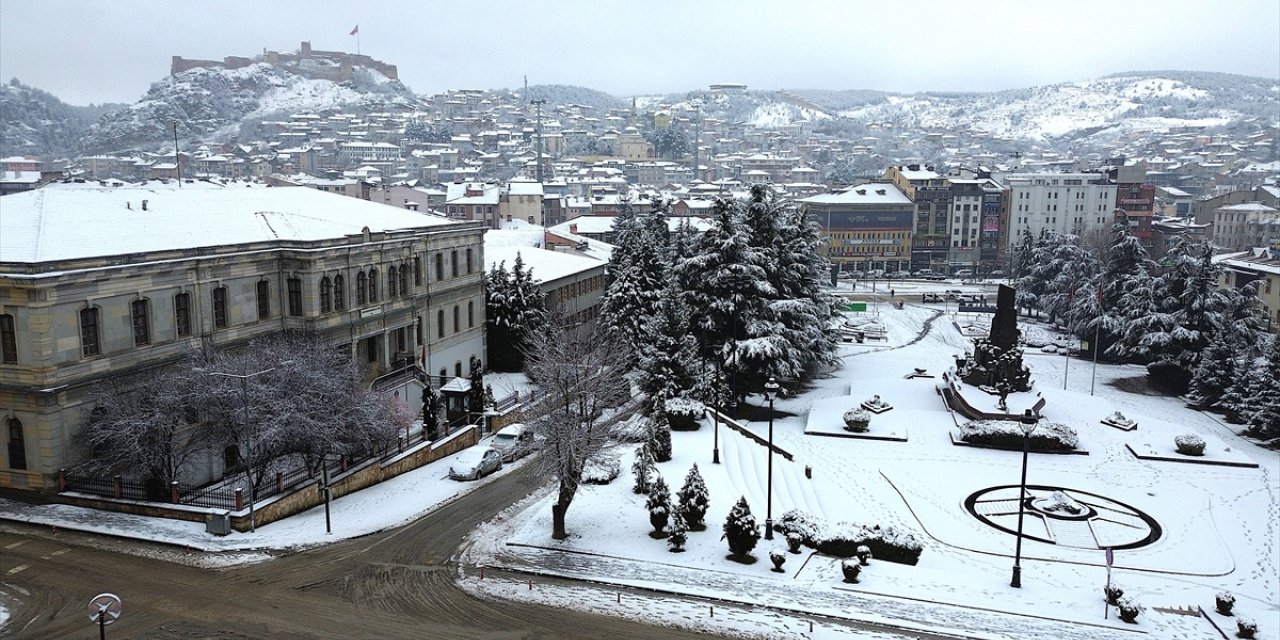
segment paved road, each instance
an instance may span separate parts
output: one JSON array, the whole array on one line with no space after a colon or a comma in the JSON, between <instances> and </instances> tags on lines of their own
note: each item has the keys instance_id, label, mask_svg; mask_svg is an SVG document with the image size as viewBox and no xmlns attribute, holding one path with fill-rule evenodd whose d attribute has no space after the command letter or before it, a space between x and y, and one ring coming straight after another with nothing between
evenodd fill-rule
<instances>
[{"instance_id":1,"label":"paved road","mask_svg":"<svg viewBox=\"0 0 1280 640\"><path fill-rule=\"evenodd\" d=\"M480 523L528 494L537 486L529 464L405 527L251 565L222 570L202 569L135 554L139 543L7 523L0 532L0 590L19 599L0 638L95 638L96 632L86 613L86 601L102 590L120 594L125 604L123 617L108 629L108 637L150 640L344 638L537 639L566 638L607 638L611 640L707 637L624 620L534 604L476 599L453 584L459 567L451 561L465 537ZM148 550L155 556L181 553L159 546ZM135 553L121 553L128 545Z\"/></svg>"}]
</instances>

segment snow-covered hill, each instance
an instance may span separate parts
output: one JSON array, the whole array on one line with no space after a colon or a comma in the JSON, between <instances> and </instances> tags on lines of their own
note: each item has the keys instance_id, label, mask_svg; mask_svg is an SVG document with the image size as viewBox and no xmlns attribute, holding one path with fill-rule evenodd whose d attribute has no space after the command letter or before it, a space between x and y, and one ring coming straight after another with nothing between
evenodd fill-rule
<instances>
[{"instance_id":1,"label":"snow-covered hill","mask_svg":"<svg viewBox=\"0 0 1280 640\"><path fill-rule=\"evenodd\" d=\"M245 121L285 117L292 113L318 111L339 107L358 111L381 110L392 104L414 104L418 100L403 84L371 69L356 68L352 82L337 83L327 80L309 79L264 62L233 70L197 68L170 76L154 84L140 101L123 109L107 114L91 127L83 139L82 150L88 154L160 146L172 139L172 124L177 121L179 137L204 141L226 139L234 136Z\"/></svg>"},{"instance_id":2,"label":"snow-covered hill","mask_svg":"<svg viewBox=\"0 0 1280 640\"><path fill-rule=\"evenodd\" d=\"M35 157L58 156L72 150L87 127L103 112L118 108L123 105L81 106L68 105L49 93L23 84L14 79L0 87L0 157L19 155Z\"/></svg>"},{"instance_id":3,"label":"snow-covered hill","mask_svg":"<svg viewBox=\"0 0 1280 640\"><path fill-rule=\"evenodd\" d=\"M1117 133L1159 132L1182 126L1217 126L1237 118L1272 112L1280 89L1280 83L1257 78L1212 73L1156 72L1119 74L1098 79L990 93L886 95L882 100L872 100L836 110L841 117L858 122L893 122L896 126L929 130L976 128L998 136L1044 142L1061 141L1113 131Z\"/></svg>"}]
</instances>

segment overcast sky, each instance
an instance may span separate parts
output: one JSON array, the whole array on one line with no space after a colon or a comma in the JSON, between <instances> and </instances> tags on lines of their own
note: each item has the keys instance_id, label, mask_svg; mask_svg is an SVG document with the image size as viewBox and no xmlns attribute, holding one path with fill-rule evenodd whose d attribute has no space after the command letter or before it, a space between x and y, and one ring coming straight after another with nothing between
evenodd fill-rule
<instances>
[{"instance_id":1,"label":"overcast sky","mask_svg":"<svg viewBox=\"0 0 1280 640\"><path fill-rule=\"evenodd\" d=\"M41 88L73 104L135 101L169 72L170 56L220 59L226 55L253 56L265 50L293 51L306 39L316 48L356 50L357 38L348 34L358 23L360 52L398 66L401 80L417 93L448 89L517 87L527 74L530 84L575 84L622 95L687 91L718 82L741 82L755 89L995 90L1086 79L1121 71L1171 69L1219 71L1280 78L1280 3L1275 0L1059 0L873 2L857 0L493 0L377 2L299 1L183 2L0 0L0 76Z\"/></svg>"}]
</instances>

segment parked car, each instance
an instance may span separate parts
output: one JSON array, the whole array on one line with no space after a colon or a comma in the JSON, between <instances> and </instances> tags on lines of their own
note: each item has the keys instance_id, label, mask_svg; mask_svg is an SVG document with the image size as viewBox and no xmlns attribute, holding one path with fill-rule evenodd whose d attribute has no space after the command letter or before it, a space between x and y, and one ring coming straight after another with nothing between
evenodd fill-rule
<instances>
[{"instance_id":1,"label":"parked car","mask_svg":"<svg viewBox=\"0 0 1280 640\"><path fill-rule=\"evenodd\" d=\"M908 271L902 270L892 272L888 273L886 277L893 279L905 279L911 277L911 275Z\"/></svg>"},{"instance_id":2,"label":"parked car","mask_svg":"<svg viewBox=\"0 0 1280 640\"><path fill-rule=\"evenodd\" d=\"M933 270L926 268L917 270L911 274L915 277L922 278L933 275Z\"/></svg>"},{"instance_id":3,"label":"parked car","mask_svg":"<svg viewBox=\"0 0 1280 640\"><path fill-rule=\"evenodd\" d=\"M945 292L945 297L948 299L957 299L965 294L964 290L956 289L947 289Z\"/></svg>"},{"instance_id":4,"label":"parked car","mask_svg":"<svg viewBox=\"0 0 1280 640\"><path fill-rule=\"evenodd\" d=\"M866 272L866 277L871 278L880 278L884 276L885 272L883 269L873 269Z\"/></svg>"},{"instance_id":5,"label":"parked car","mask_svg":"<svg viewBox=\"0 0 1280 640\"><path fill-rule=\"evenodd\" d=\"M501 454L503 462L511 462L532 452L535 447L534 432L522 423L514 423L499 430L494 436L490 446Z\"/></svg>"},{"instance_id":6,"label":"parked car","mask_svg":"<svg viewBox=\"0 0 1280 640\"><path fill-rule=\"evenodd\" d=\"M988 277L993 278L1002 278L1006 276L1006 271L997 269L992 271L988 275Z\"/></svg>"},{"instance_id":7,"label":"parked car","mask_svg":"<svg viewBox=\"0 0 1280 640\"><path fill-rule=\"evenodd\" d=\"M473 447L459 454L450 465L448 472L450 478L456 480L476 480L483 476L498 470L502 468L502 456L497 450L490 447Z\"/></svg>"},{"instance_id":8,"label":"parked car","mask_svg":"<svg viewBox=\"0 0 1280 640\"><path fill-rule=\"evenodd\" d=\"M954 274L955 277L959 278L972 277L973 273L972 269L959 269Z\"/></svg>"}]
</instances>

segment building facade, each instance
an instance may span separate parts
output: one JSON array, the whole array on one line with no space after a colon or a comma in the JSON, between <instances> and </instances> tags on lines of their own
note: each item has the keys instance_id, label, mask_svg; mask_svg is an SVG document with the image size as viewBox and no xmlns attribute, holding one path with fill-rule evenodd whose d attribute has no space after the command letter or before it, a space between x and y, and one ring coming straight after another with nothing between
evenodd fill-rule
<instances>
[{"instance_id":1,"label":"building facade","mask_svg":"<svg viewBox=\"0 0 1280 640\"><path fill-rule=\"evenodd\" d=\"M1010 228L1005 240L1005 250L1027 231L1035 238L1045 231L1076 235L1086 239L1105 234L1114 220L1115 188L1104 173L1080 173L1017 173L1004 176L1004 183L1009 189L1009 208Z\"/></svg>"},{"instance_id":2,"label":"building facade","mask_svg":"<svg viewBox=\"0 0 1280 640\"><path fill-rule=\"evenodd\" d=\"M911 264L911 232L916 219L915 204L895 185L887 181L856 186L837 193L825 194L799 200L800 204L820 227L827 240L825 250L829 260L844 267L863 270L882 269L887 271L908 270Z\"/></svg>"},{"instance_id":3,"label":"building facade","mask_svg":"<svg viewBox=\"0 0 1280 640\"><path fill-rule=\"evenodd\" d=\"M257 337L288 330L314 330L359 361L369 379L414 363L433 375L467 375L470 362L484 355L483 227L313 190L197 184L110 188L86 185L57 185L7 198L0 231L0 416L4 423L0 486L31 489L51 488L57 471L78 461L72 439L87 416L100 383L123 383L177 361L190 350L209 346L235 348Z\"/></svg>"}]
</instances>

